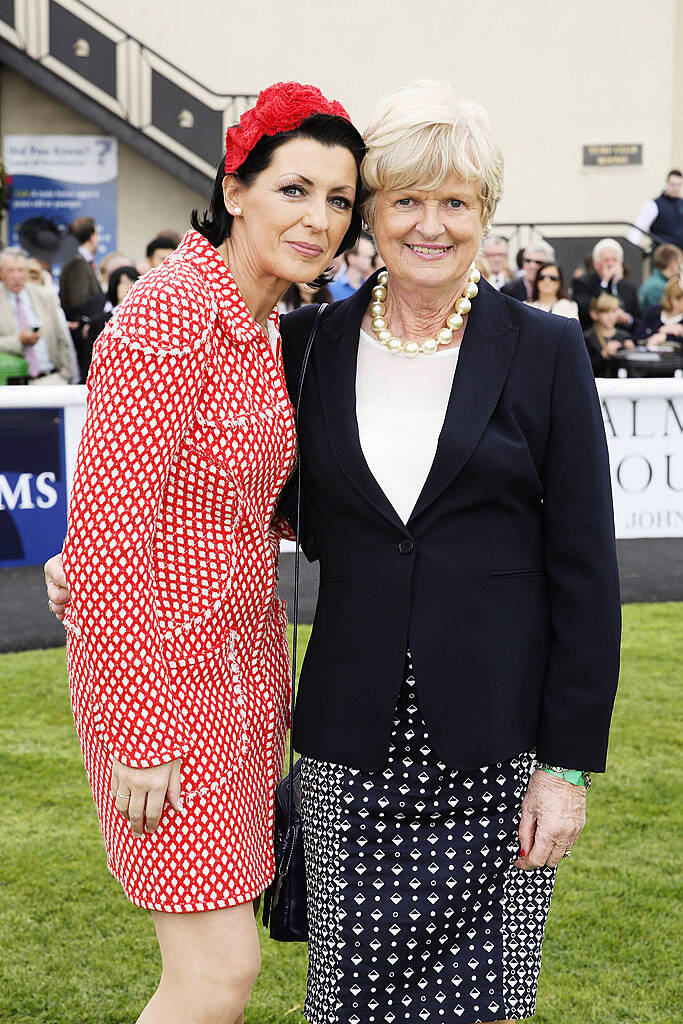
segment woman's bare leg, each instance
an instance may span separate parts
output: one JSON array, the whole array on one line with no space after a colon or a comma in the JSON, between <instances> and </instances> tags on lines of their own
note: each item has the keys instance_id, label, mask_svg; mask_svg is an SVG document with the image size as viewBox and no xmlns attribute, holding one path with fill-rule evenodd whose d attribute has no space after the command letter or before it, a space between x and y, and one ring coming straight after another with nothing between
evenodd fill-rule
<instances>
[{"instance_id":1,"label":"woman's bare leg","mask_svg":"<svg viewBox=\"0 0 683 1024\"><path fill-rule=\"evenodd\" d=\"M252 903L237 907L201 913L179 914L152 912L162 956L162 976L157 990L138 1020L138 1024L243 1024L245 1007L260 967L260 950Z\"/></svg>"}]
</instances>

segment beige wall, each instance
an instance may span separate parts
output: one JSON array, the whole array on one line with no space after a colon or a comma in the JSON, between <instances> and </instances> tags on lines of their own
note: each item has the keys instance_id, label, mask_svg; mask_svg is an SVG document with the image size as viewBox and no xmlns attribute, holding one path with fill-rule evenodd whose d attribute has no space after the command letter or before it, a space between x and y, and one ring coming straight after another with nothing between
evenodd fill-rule
<instances>
[{"instance_id":1,"label":"beige wall","mask_svg":"<svg viewBox=\"0 0 683 1024\"><path fill-rule=\"evenodd\" d=\"M488 108L506 155L506 189L498 221L632 220L645 200L659 193L667 169L683 163L683 60L674 60L683 50L683 0L518 0L513 5L500 0L432 0L428 5L409 0L344 0L340 3L311 0L259 0L233 5L211 0L192 5L182 0L97 0L89 5L212 89L221 92L255 92L271 82L291 78L313 82L345 103L360 127L366 121L378 96L388 89L425 74L449 79L464 93ZM121 144L119 192L119 245L136 257L159 227L185 228L189 209L203 199ZM0 132L99 132L97 128L6 69L0 78ZM615 168L583 168L582 145L599 143L643 143L643 166Z\"/></svg>"},{"instance_id":2,"label":"beige wall","mask_svg":"<svg viewBox=\"0 0 683 1024\"><path fill-rule=\"evenodd\" d=\"M144 255L146 245L161 229L172 228L182 233L189 227L189 212L195 206L205 203L206 197L198 194L178 182L125 145L119 143L118 216L118 248L138 262ZM0 69L0 137L9 134L102 134L102 129L55 100L19 75L5 67Z\"/></svg>"},{"instance_id":3,"label":"beige wall","mask_svg":"<svg viewBox=\"0 0 683 1024\"><path fill-rule=\"evenodd\" d=\"M516 4L497 0L429 0L346 0L323 3L318 0L253 0L235 5L213 0L194 5L178 0L142 4L137 0L98 0L95 8L215 91L254 92L271 82L291 78L314 82L343 101L361 127L381 92L425 74L452 80L459 90L489 109L507 160L506 193L498 220L603 219L634 217L645 199L658 194L668 168L683 163L683 60L674 58L683 52L683 0L517 0ZM642 167L582 168L582 145L595 143L643 143L644 159Z\"/></svg>"}]
</instances>

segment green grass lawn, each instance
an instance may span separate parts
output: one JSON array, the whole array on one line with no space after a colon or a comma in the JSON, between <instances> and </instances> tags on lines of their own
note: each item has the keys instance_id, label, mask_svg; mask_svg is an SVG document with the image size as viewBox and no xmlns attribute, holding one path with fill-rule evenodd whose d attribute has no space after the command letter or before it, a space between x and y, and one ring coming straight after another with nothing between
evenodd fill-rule
<instances>
[{"instance_id":1,"label":"green grass lawn","mask_svg":"<svg viewBox=\"0 0 683 1024\"><path fill-rule=\"evenodd\" d=\"M625 606L623 668L612 733L608 776L597 776L589 795L589 822L571 860L561 865L546 936L536 1024L645 1024L680 1020L680 913L677 909L676 857L681 836L678 751L681 665L683 661L683 604ZM130 1024L154 989L160 960L149 915L131 906L107 871L95 811L84 774L69 707L62 649L1 655L0 822L2 845L0 860L0 1023L10 1024ZM307 954L303 944L277 945L262 933L263 968L247 1012L247 1024L301 1024ZM303 651L310 630L303 628L300 644Z\"/></svg>"}]
</instances>

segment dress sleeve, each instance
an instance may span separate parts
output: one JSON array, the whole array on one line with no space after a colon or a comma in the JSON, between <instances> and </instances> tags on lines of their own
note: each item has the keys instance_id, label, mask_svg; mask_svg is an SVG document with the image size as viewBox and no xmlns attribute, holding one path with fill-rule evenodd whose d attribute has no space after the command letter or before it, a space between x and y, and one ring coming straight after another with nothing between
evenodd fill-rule
<instances>
[{"instance_id":1,"label":"dress sleeve","mask_svg":"<svg viewBox=\"0 0 683 1024\"><path fill-rule=\"evenodd\" d=\"M152 552L156 520L176 453L203 391L210 339L209 320L187 294L179 296L173 288L148 284L143 278L99 339L88 383L87 415L79 449L64 551L64 567L72 597L65 622L68 632L84 645L90 679L92 709L96 728L113 756L130 767L143 768L165 763L183 755L189 748L161 647L154 600L155 579Z\"/></svg>"},{"instance_id":2,"label":"dress sleeve","mask_svg":"<svg viewBox=\"0 0 683 1024\"><path fill-rule=\"evenodd\" d=\"M550 764L568 764L584 770L604 771L609 727L619 670L620 608L609 463L601 410L584 340L577 322L568 320L559 345L553 385L550 429L543 469L543 515L545 563L549 594L552 641L545 686L537 752L540 760ZM586 761L577 753L590 751Z\"/></svg>"}]
</instances>

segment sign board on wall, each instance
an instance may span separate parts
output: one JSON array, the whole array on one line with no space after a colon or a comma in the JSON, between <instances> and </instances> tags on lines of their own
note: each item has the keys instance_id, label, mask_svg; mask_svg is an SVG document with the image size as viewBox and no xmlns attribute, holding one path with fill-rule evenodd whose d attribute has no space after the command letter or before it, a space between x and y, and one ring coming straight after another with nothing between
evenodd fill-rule
<instances>
[{"instance_id":1,"label":"sign board on wall","mask_svg":"<svg viewBox=\"0 0 683 1024\"><path fill-rule=\"evenodd\" d=\"M39 564L61 547L66 526L68 497L75 466L78 443L85 416L86 387L76 386L28 388L0 386L0 567ZM617 538L683 537L683 379L598 380L610 458Z\"/></svg>"},{"instance_id":2,"label":"sign board on wall","mask_svg":"<svg viewBox=\"0 0 683 1024\"><path fill-rule=\"evenodd\" d=\"M643 149L642 144L597 144L583 146L583 166L615 166L642 165Z\"/></svg>"},{"instance_id":3,"label":"sign board on wall","mask_svg":"<svg viewBox=\"0 0 683 1024\"><path fill-rule=\"evenodd\" d=\"M26 219L39 216L52 220L65 229L77 216L94 217L100 233L99 254L116 250L117 211L118 139L109 136L61 135L7 135L4 140L4 160L7 173L12 175L12 194L8 219L9 245L19 244L18 228ZM77 244L70 238L72 249L59 254L56 265L72 255Z\"/></svg>"}]
</instances>

